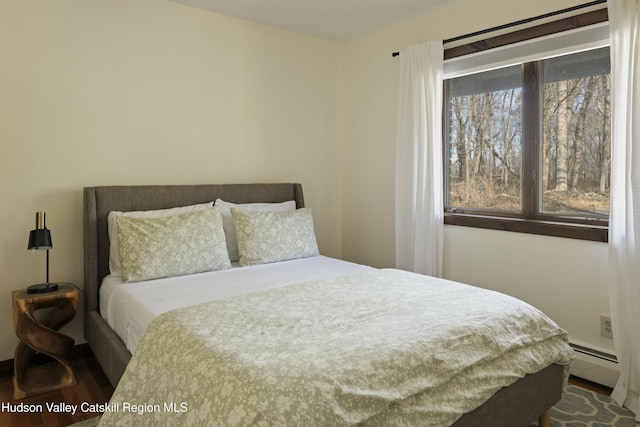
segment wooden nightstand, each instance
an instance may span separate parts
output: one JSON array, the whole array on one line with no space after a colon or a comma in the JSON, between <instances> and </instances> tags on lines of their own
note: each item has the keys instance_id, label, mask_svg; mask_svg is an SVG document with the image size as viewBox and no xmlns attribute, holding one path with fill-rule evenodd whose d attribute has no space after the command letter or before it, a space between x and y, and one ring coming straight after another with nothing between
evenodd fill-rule
<instances>
[{"instance_id":1,"label":"wooden nightstand","mask_svg":"<svg viewBox=\"0 0 640 427\"><path fill-rule=\"evenodd\" d=\"M75 315L78 302L78 291L71 283L59 283L59 288L54 292L35 294L30 294L25 290L13 291L13 323L15 332L20 341L16 347L14 358L14 398L18 399L37 394L77 384L71 365L71 354L74 342L72 338L56 331L69 322ZM41 353L53 359L51 363L40 365L34 365L33 361L35 353ZM34 312L43 309L49 309L41 316L34 316Z\"/></svg>"}]
</instances>

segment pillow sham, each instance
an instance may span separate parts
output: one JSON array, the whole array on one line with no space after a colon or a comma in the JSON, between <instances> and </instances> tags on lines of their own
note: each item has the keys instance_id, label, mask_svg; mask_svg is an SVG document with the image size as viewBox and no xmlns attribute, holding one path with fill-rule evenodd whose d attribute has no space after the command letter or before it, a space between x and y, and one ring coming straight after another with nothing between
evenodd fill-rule
<instances>
[{"instance_id":1,"label":"pillow sham","mask_svg":"<svg viewBox=\"0 0 640 427\"><path fill-rule=\"evenodd\" d=\"M208 203L156 210L119 212L121 211L113 211L108 213L108 234L110 242L109 267L110 273L114 275L121 275L121 268L118 248L117 219L120 216L139 218L157 218L170 216L183 213L199 211L211 208L214 202L208 202Z\"/></svg>"},{"instance_id":2,"label":"pillow sham","mask_svg":"<svg viewBox=\"0 0 640 427\"><path fill-rule=\"evenodd\" d=\"M311 208L303 208L292 211L282 212L270 212L248 211L232 208L231 211L236 233L239 252L239 265L244 266L274 262L319 255L313 223Z\"/></svg>"},{"instance_id":3,"label":"pillow sham","mask_svg":"<svg viewBox=\"0 0 640 427\"><path fill-rule=\"evenodd\" d=\"M205 210L185 213L159 218L141 218L122 216L117 217L118 232L118 242L123 282L127 283L224 269L231 268L225 243L221 217L218 208L212 207Z\"/></svg>"},{"instance_id":4,"label":"pillow sham","mask_svg":"<svg viewBox=\"0 0 640 427\"><path fill-rule=\"evenodd\" d=\"M236 263L239 259L239 254L236 235L231 213L231 208L234 208L246 211L275 212L293 211L297 208L295 200L288 201L277 203L260 203L238 204L227 202L218 198L215 202L215 206L219 207L222 215L224 229L230 261Z\"/></svg>"}]
</instances>

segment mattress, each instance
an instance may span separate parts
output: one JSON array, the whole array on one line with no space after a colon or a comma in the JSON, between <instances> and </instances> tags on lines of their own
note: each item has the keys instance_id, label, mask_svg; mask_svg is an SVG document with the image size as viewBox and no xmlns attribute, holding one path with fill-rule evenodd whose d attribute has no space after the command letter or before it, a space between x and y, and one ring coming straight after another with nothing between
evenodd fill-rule
<instances>
[{"instance_id":1,"label":"mattress","mask_svg":"<svg viewBox=\"0 0 640 427\"><path fill-rule=\"evenodd\" d=\"M109 275L104 279L100 288L100 311L102 316L125 344L130 353L134 354L139 341L152 320L159 315L172 310L210 301L287 286L291 284L305 282L372 270L374 268L323 256L313 257L247 267L235 267L231 269L191 275L124 284L120 276Z\"/></svg>"}]
</instances>

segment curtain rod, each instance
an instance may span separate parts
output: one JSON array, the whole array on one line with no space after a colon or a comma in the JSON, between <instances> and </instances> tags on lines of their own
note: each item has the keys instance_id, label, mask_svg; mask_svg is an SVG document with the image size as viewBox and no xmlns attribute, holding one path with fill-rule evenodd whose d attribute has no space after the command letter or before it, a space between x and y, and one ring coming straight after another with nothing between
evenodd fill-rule
<instances>
[{"instance_id":1,"label":"curtain rod","mask_svg":"<svg viewBox=\"0 0 640 427\"><path fill-rule=\"evenodd\" d=\"M493 32L509 28L554 16L582 9L604 3L608 0L596 0L584 4L545 14L507 24L502 25L456 37L444 40L442 44L445 44ZM391 57L396 57L400 55L400 52L393 52Z\"/></svg>"}]
</instances>

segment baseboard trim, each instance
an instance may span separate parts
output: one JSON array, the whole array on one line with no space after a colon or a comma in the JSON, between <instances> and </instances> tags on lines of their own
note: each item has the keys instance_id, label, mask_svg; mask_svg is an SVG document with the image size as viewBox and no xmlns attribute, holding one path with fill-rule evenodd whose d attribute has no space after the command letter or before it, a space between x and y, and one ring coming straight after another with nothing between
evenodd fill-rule
<instances>
[{"instance_id":1,"label":"baseboard trim","mask_svg":"<svg viewBox=\"0 0 640 427\"><path fill-rule=\"evenodd\" d=\"M79 359L84 358L91 357L93 354L88 343L83 343L81 344L75 345L72 351L72 359ZM14 371L14 359L7 359L9 360L0 361L0 376L12 376ZM41 354L36 354L34 357L34 364L43 363L49 357Z\"/></svg>"}]
</instances>

